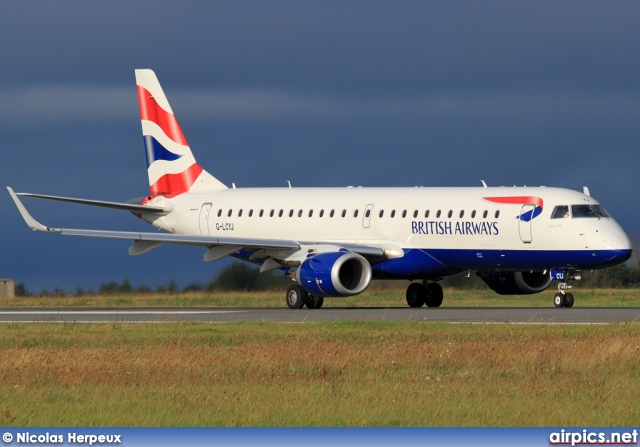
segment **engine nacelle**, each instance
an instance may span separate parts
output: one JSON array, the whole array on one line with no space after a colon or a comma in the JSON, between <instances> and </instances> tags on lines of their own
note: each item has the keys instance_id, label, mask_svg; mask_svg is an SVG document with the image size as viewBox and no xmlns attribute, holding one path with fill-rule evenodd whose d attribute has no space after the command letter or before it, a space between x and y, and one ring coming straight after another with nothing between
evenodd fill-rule
<instances>
[{"instance_id":1,"label":"engine nacelle","mask_svg":"<svg viewBox=\"0 0 640 447\"><path fill-rule=\"evenodd\" d=\"M295 273L295 277L299 284L312 295L319 296L352 296L363 292L369 286L372 276L372 269L367 260L359 254L345 251L339 252L321 253L307 259L303 262Z\"/></svg>"},{"instance_id":2,"label":"engine nacelle","mask_svg":"<svg viewBox=\"0 0 640 447\"><path fill-rule=\"evenodd\" d=\"M497 293L503 295L518 295L533 294L541 292L547 289L552 281L551 277L548 273L538 272L485 272L476 273L489 287Z\"/></svg>"}]
</instances>

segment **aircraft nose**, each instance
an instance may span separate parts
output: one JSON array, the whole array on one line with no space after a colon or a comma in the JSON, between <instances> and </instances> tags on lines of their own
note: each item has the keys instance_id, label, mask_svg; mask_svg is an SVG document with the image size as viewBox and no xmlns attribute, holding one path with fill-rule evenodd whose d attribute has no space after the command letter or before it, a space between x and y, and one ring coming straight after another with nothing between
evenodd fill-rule
<instances>
[{"instance_id":1,"label":"aircraft nose","mask_svg":"<svg viewBox=\"0 0 640 447\"><path fill-rule=\"evenodd\" d=\"M610 244L612 249L623 250L632 250L632 246L631 241L627 234L619 227L616 231L612 232L607 239Z\"/></svg>"},{"instance_id":2,"label":"aircraft nose","mask_svg":"<svg viewBox=\"0 0 640 447\"><path fill-rule=\"evenodd\" d=\"M630 239L624 230L616 223L615 223L608 231L604 241L607 249L612 251L620 262L624 262L632 256L632 244Z\"/></svg>"}]
</instances>

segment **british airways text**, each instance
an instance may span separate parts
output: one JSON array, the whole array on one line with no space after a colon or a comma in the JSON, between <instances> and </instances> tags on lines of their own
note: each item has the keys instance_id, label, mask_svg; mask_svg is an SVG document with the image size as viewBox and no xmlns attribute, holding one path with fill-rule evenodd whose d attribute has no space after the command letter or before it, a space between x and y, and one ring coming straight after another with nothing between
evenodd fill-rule
<instances>
[{"instance_id":1,"label":"british airways text","mask_svg":"<svg viewBox=\"0 0 640 447\"><path fill-rule=\"evenodd\" d=\"M412 234L448 235L499 235L498 222L477 222L465 221L461 222L441 221L411 221Z\"/></svg>"}]
</instances>

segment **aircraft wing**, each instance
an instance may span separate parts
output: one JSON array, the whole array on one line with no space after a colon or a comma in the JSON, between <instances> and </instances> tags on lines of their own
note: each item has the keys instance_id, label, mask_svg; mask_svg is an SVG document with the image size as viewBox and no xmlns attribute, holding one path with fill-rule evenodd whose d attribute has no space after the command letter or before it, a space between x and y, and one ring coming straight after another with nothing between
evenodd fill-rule
<instances>
[{"instance_id":1,"label":"aircraft wing","mask_svg":"<svg viewBox=\"0 0 640 447\"><path fill-rule=\"evenodd\" d=\"M49 227L40 223L32 217L13 190L7 186L9 192L24 220L32 230L45 232L56 233L69 236L78 236L127 240L134 241L134 245L130 249L130 254L141 254L164 243L181 244L208 247L221 246L240 249L244 248L251 249L300 249L302 244L310 245L317 244L317 242L308 242L300 243L290 240L265 239L253 238L218 237L210 236L173 234L162 232L155 233L81 229L57 228ZM367 256L383 256L384 252L383 248L354 244L338 244L346 249Z\"/></svg>"}]
</instances>

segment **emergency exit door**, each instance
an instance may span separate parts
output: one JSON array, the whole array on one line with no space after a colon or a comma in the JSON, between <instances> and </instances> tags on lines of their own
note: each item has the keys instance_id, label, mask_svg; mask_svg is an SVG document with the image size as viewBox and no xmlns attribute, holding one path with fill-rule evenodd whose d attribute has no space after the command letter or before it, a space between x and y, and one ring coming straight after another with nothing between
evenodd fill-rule
<instances>
[{"instance_id":1,"label":"emergency exit door","mask_svg":"<svg viewBox=\"0 0 640 447\"><path fill-rule=\"evenodd\" d=\"M532 229L533 215L536 205L534 204L526 204L522 206L521 211L520 218L518 219L519 231L520 237L523 243L532 243Z\"/></svg>"},{"instance_id":2,"label":"emergency exit door","mask_svg":"<svg viewBox=\"0 0 640 447\"><path fill-rule=\"evenodd\" d=\"M199 221L200 232L202 236L210 236L208 223L209 221L209 215L212 205L211 203L206 203L202 205L200 212Z\"/></svg>"}]
</instances>

